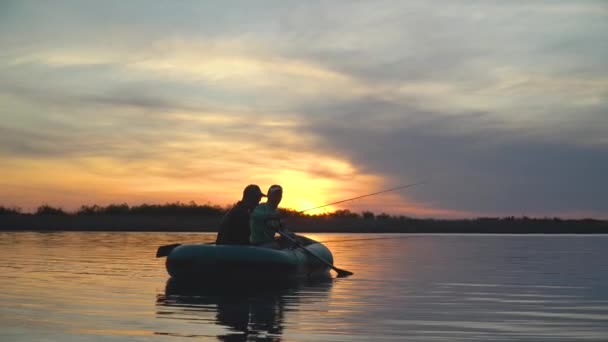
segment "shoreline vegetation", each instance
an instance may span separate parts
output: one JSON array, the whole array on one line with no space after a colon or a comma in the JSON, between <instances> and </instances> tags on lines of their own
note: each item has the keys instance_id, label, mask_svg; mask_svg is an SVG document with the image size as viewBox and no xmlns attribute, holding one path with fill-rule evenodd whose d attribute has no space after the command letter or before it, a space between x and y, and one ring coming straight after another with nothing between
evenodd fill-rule
<instances>
[{"instance_id":1,"label":"shoreline vegetation","mask_svg":"<svg viewBox=\"0 0 608 342\"><path fill-rule=\"evenodd\" d=\"M161 205L144 204L137 206L130 206L126 204L112 204L104 207L96 205L88 206L84 205L74 212L68 212L60 208L42 204L34 213L23 213L20 208L9 208L0 206L0 231L115 231L194 232L216 232L222 217L231 206L225 207L207 204L201 205L191 202L186 204L177 202ZM483 217L472 219L436 219L389 215L385 213L376 214L370 211L356 213L346 209L318 215L310 215L287 209L279 209L284 222L291 231L313 233L328 232L351 233L441 233L522 234L608 234L608 220L578 219L511 217L494 218L490 217Z\"/></svg>"}]
</instances>

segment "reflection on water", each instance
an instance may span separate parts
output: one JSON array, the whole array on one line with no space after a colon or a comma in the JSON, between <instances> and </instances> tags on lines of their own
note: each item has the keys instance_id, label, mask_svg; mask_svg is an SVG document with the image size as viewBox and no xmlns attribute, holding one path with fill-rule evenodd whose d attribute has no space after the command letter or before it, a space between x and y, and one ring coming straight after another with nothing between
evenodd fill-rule
<instances>
[{"instance_id":1,"label":"reflection on water","mask_svg":"<svg viewBox=\"0 0 608 342\"><path fill-rule=\"evenodd\" d=\"M312 282L299 280L275 282L256 282L245 284L205 283L206 282L192 283L171 278L167 282L165 293L157 296L157 317L178 320L198 321L205 323L212 322L227 329L225 333L218 334L217 339L223 341L280 341L284 328L285 311L296 311L303 295L308 302L319 300L325 300L332 285L332 279L319 279ZM177 332L156 332L161 335L200 337L200 335Z\"/></svg>"},{"instance_id":2,"label":"reflection on water","mask_svg":"<svg viewBox=\"0 0 608 342\"><path fill-rule=\"evenodd\" d=\"M355 276L316 283L266 284L259 288L251 283L237 284L242 289L232 289L225 285L169 283L163 258L154 258L158 245L213 241L216 235L201 233L150 233L80 232L34 233L0 232L0 248L3 252L0 273L0 341L151 341L203 340L366 341L588 341L607 342L608 331L608 236L398 235L382 235L383 240L364 240L371 235L353 234L310 234L315 240L326 241L334 256L336 266L354 272Z\"/></svg>"}]
</instances>

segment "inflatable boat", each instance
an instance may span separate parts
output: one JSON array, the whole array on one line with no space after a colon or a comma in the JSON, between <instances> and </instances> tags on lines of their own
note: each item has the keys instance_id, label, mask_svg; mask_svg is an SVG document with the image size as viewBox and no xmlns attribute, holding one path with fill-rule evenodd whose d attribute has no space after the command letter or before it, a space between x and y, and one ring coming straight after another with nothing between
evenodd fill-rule
<instances>
[{"instance_id":1,"label":"inflatable boat","mask_svg":"<svg viewBox=\"0 0 608 342\"><path fill-rule=\"evenodd\" d=\"M184 244L175 246L167 255L166 268L171 277L178 279L235 280L269 279L284 278L309 278L326 276L333 267L333 256L327 247L317 241L301 236L297 236L297 243L283 243L281 249L277 249L247 245Z\"/></svg>"}]
</instances>

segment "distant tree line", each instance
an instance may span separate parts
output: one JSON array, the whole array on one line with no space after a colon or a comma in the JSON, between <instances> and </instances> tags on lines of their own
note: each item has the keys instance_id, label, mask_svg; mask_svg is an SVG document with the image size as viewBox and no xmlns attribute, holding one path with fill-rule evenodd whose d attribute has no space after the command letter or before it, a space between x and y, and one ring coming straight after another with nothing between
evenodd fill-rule
<instances>
[{"instance_id":1,"label":"distant tree line","mask_svg":"<svg viewBox=\"0 0 608 342\"><path fill-rule=\"evenodd\" d=\"M223 216L227 209L220 206L207 204L203 205L199 205L194 202L186 203L175 202L177 203L157 204L145 204L134 206L130 206L126 203L118 204L111 204L107 206L91 205L83 205L74 212L68 212L59 207L54 207L47 204L42 205L37 208L32 215L43 216L51 215L64 216L70 215L83 216L118 215L166 216L192 215L195 216ZM0 206L0 215L7 215L22 214L21 208L8 208Z\"/></svg>"},{"instance_id":2,"label":"distant tree line","mask_svg":"<svg viewBox=\"0 0 608 342\"><path fill-rule=\"evenodd\" d=\"M223 207L218 205L206 204L200 205L192 201L188 203L145 204L130 206L126 203L118 204L111 204L107 206L91 205L83 205L75 211L66 211L60 207L55 207L45 204L38 207L32 215L75 215L80 216L113 215L177 216L182 215L205 216L216 217L224 215L232 206ZM526 216L519 217L511 216L501 218L483 217L472 219L449 220L437 219L421 219L400 215L390 215L383 212L379 214L369 211L364 211L360 213L353 212L348 209L340 209L333 212L318 214L307 214L292 209L278 208L281 217L318 218L338 218L372 220L399 223L411 221L422 222L471 222L472 220L483 223L492 223L497 224L501 223L509 224L516 220L529 223L542 221L559 222L574 221L568 219L554 218L530 218ZM8 207L0 206L0 215L27 215L18 207ZM589 219L580 219L575 221L592 222L601 222L601 220Z\"/></svg>"},{"instance_id":3,"label":"distant tree line","mask_svg":"<svg viewBox=\"0 0 608 342\"><path fill-rule=\"evenodd\" d=\"M608 221L590 219L530 218L525 216L517 217L512 216L499 218L484 217L472 219L432 219L414 218L401 215L397 216L384 213L376 214L370 211L356 213L346 209L337 210L333 212L313 215L289 209L279 209L280 213L289 223L289 227L295 231L320 232L326 231L341 232L372 232L423 233L608 233ZM23 213L20 208L9 208L0 206L0 217L6 217L3 221L7 229L16 221L8 218L30 218L44 226L44 222L54 222L60 218L81 220L88 217L87 225L96 224L103 225L105 221L110 228L121 222L126 229L133 227L128 222L155 217L164 217L171 218L171 227L188 226L199 227L190 218L204 218L211 225L206 229L215 230L218 222L230 207L224 207L209 204L199 205L194 202L184 203L178 202L163 204L146 204L131 206L125 203L105 206L93 205L84 205L75 211L71 212L45 204L38 207L34 213ZM145 227L157 225L153 220L142 223ZM64 225L75 220L63 221ZM124 219L112 219L115 217L124 217Z\"/></svg>"},{"instance_id":4,"label":"distant tree line","mask_svg":"<svg viewBox=\"0 0 608 342\"><path fill-rule=\"evenodd\" d=\"M193 201L188 203L146 204L131 206L125 203L119 204L111 204L107 206L91 205L83 205L78 209L72 212L66 211L60 207L55 207L45 204L39 206L32 215L57 215L62 216L71 215L84 216L107 215L144 215L148 216L183 215L206 216L212 217L223 216L231 206L224 207L208 204L200 205ZM359 214L346 209L337 210L333 212L314 215L309 214L290 209L279 208L280 214L284 217L310 217L333 218L375 219L382 220L403 218L403 216L391 216L385 213L377 215L369 211L365 211ZM21 209L16 207L9 208L0 206L0 215L5 215L24 214Z\"/></svg>"},{"instance_id":5,"label":"distant tree line","mask_svg":"<svg viewBox=\"0 0 608 342\"><path fill-rule=\"evenodd\" d=\"M8 208L1 206L0 207L0 215L10 215L21 214L21 208L13 207L15 208Z\"/></svg>"}]
</instances>

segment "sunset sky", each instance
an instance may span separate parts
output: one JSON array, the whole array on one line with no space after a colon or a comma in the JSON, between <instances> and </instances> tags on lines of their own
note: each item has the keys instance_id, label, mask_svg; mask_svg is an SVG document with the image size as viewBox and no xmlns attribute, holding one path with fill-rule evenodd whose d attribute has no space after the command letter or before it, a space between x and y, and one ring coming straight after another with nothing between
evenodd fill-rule
<instances>
[{"instance_id":1,"label":"sunset sky","mask_svg":"<svg viewBox=\"0 0 608 342\"><path fill-rule=\"evenodd\" d=\"M31 210L44 203L72 210L83 204L190 202L226 205L238 201L245 184L258 183L264 191L274 182L285 187L283 206L299 210L424 180L424 185L346 203L326 210L345 208L421 217L544 216L608 218L608 5L607 1L453 1L45 1L1 0L0 9L0 205Z\"/></svg>"}]
</instances>

